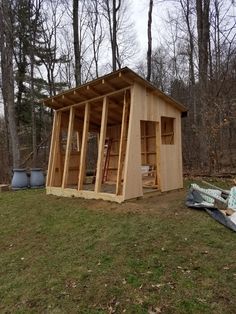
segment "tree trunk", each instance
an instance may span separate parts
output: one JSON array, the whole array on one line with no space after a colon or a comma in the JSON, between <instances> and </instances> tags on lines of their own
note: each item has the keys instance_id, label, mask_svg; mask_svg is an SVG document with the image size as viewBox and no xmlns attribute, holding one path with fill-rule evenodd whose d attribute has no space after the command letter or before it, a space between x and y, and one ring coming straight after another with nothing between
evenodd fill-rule
<instances>
[{"instance_id":1,"label":"tree trunk","mask_svg":"<svg viewBox=\"0 0 236 314\"><path fill-rule=\"evenodd\" d=\"M31 50L30 63L30 88L31 112L31 118L32 142L32 146L33 158L32 163L33 167L36 167L37 155L37 136L36 123L35 104L34 99L35 95L34 86L34 58L32 46Z\"/></svg>"},{"instance_id":2,"label":"tree trunk","mask_svg":"<svg viewBox=\"0 0 236 314\"><path fill-rule=\"evenodd\" d=\"M116 71L117 67L116 56L117 49L116 51L117 41L117 27L116 10L116 0L113 0L113 6L112 10L113 18L113 22L112 35L113 33L112 40L112 67L113 71Z\"/></svg>"},{"instance_id":3,"label":"tree trunk","mask_svg":"<svg viewBox=\"0 0 236 314\"><path fill-rule=\"evenodd\" d=\"M151 78L151 72L152 54L152 16L153 4L153 0L150 0L149 3L148 21L148 31L147 29L148 37L148 42L147 59L147 76L146 78L149 82Z\"/></svg>"},{"instance_id":4,"label":"tree trunk","mask_svg":"<svg viewBox=\"0 0 236 314\"><path fill-rule=\"evenodd\" d=\"M210 31L209 12L210 0L196 0L197 20L198 45L199 70L199 79L200 85L203 89L206 86L208 77L208 52L209 42L210 34L209 36Z\"/></svg>"},{"instance_id":5,"label":"tree trunk","mask_svg":"<svg viewBox=\"0 0 236 314\"><path fill-rule=\"evenodd\" d=\"M78 18L79 10L79 0L73 0L73 28L74 44L74 48L75 68L75 76L76 86L81 85L81 52L79 40L79 16Z\"/></svg>"},{"instance_id":6,"label":"tree trunk","mask_svg":"<svg viewBox=\"0 0 236 314\"><path fill-rule=\"evenodd\" d=\"M194 63L194 37L193 33L191 29L191 17L190 0L185 0L187 1L181 0L180 1L180 2L184 15L188 32L189 40L189 53L188 51L189 57L189 75L190 85L195 85Z\"/></svg>"},{"instance_id":7,"label":"tree trunk","mask_svg":"<svg viewBox=\"0 0 236 314\"><path fill-rule=\"evenodd\" d=\"M13 29L10 2L6 0L2 0L0 3L0 38L1 60L2 84L2 91L4 106L6 109L9 131L11 141L12 161L13 167L19 167L20 163L20 158L19 141L17 129L16 116L15 106L14 99L14 86L13 63Z\"/></svg>"},{"instance_id":8,"label":"tree trunk","mask_svg":"<svg viewBox=\"0 0 236 314\"><path fill-rule=\"evenodd\" d=\"M199 151L202 153L199 155L200 163L201 167L207 170L211 171L210 163L211 157L211 150L209 146L209 132L206 131L209 129L208 115L209 109L209 99L207 91L208 81L209 52L209 37L210 29L209 16L209 12L210 0L196 0L197 22L198 44L198 55L199 63L198 61L199 79L199 92L198 96L199 98L198 102L199 130L198 136L199 146Z\"/></svg>"}]
</instances>

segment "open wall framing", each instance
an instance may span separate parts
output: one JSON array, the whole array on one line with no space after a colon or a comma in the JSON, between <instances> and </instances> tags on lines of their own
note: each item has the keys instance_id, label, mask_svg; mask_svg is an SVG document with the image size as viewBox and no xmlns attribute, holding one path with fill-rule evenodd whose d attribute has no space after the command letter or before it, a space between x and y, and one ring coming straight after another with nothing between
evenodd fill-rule
<instances>
[{"instance_id":1,"label":"open wall framing","mask_svg":"<svg viewBox=\"0 0 236 314\"><path fill-rule=\"evenodd\" d=\"M120 202L130 198L142 196L146 189L165 191L182 187L181 124L181 112L185 111L184 107L159 91L128 68L125 68L77 88L56 96L45 101L45 105L55 109L47 179L47 193L65 196L71 196L109 200Z\"/></svg>"}]
</instances>

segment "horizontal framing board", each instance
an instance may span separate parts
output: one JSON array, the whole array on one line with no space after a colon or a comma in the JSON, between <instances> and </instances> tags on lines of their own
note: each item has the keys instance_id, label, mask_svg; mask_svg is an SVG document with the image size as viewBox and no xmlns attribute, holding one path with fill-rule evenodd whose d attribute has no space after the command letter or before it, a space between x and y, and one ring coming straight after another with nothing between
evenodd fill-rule
<instances>
[{"instance_id":1,"label":"horizontal framing board","mask_svg":"<svg viewBox=\"0 0 236 314\"><path fill-rule=\"evenodd\" d=\"M119 203L123 202L124 200L123 196L116 196L115 194L105 193L100 193L102 192L97 193L93 191L87 191L83 190L79 191L76 189L67 188L63 189L59 187L47 187L46 190L47 194L50 194L58 196L69 197L79 197L87 199L101 199L107 201L111 201Z\"/></svg>"},{"instance_id":2,"label":"horizontal framing board","mask_svg":"<svg viewBox=\"0 0 236 314\"><path fill-rule=\"evenodd\" d=\"M130 90L131 87L129 86L130 87L126 87L119 90L108 93L105 95L95 97L88 100L83 101L76 104L70 105L69 106L58 109L56 110L59 111L64 111L69 110L70 107L78 107L86 104L87 103L91 103L98 100L103 100L104 97L107 97L124 92L127 90Z\"/></svg>"}]
</instances>

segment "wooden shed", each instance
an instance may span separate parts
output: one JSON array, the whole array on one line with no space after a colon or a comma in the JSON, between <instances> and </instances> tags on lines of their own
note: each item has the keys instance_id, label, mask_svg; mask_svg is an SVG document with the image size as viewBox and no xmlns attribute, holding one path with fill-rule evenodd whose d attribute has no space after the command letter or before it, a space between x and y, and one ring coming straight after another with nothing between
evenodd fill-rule
<instances>
[{"instance_id":1,"label":"wooden shed","mask_svg":"<svg viewBox=\"0 0 236 314\"><path fill-rule=\"evenodd\" d=\"M127 67L57 95L44 101L45 106L55 109L46 187L47 194L109 200L119 202L132 198L141 197L145 193L156 191L166 191L183 188L182 165L181 132L181 114L186 111L185 107L156 88Z\"/></svg>"}]
</instances>

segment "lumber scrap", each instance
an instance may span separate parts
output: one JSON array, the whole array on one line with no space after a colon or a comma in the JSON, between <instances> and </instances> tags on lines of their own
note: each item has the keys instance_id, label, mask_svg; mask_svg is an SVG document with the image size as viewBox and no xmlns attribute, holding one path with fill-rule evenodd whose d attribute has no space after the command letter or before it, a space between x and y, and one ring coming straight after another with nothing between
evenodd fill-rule
<instances>
[{"instance_id":1,"label":"lumber scrap","mask_svg":"<svg viewBox=\"0 0 236 314\"><path fill-rule=\"evenodd\" d=\"M0 184L0 193L3 192L9 191L9 185L7 184Z\"/></svg>"}]
</instances>

